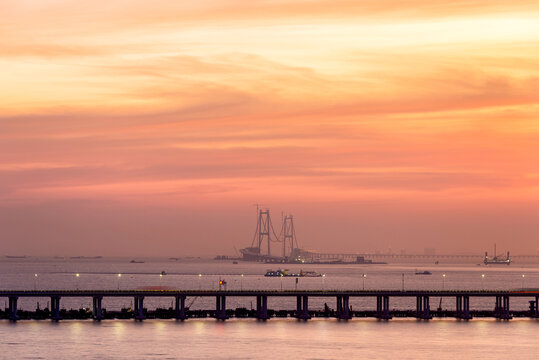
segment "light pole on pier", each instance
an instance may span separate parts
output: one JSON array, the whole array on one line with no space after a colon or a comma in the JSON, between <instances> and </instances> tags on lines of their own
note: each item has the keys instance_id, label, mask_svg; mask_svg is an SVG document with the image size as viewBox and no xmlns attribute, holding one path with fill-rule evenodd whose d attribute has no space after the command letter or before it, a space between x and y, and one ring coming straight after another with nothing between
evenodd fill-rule
<instances>
[{"instance_id":1,"label":"light pole on pier","mask_svg":"<svg viewBox=\"0 0 539 360\"><path fill-rule=\"evenodd\" d=\"M79 290L79 280L80 274L78 273L75 274L76 280L76 289Z\"/></svg>"},{"instance_id":2,"label":"light pole on pier","mask_svg":"<svg viewBox=\"0 0 539 360\"><path fill-rule=\"evenodd\" d=\"M481 277L482 290L484 290L484 282L485 274L482 274Z\"/></svg>"},{"instance_id":3,"label":"light pole on pier","mask_svg":"<svg viewBox=\"0 0 539 360\"><path fill-rule=\"evenodd\" d=\"M38 275L36 272L34 275L34 290L37 290L37 285Z\"/></svg>"},{"instance_id":4,"label":"light pole on pier","mask_svg":"<svg viewBox=\"0 0 539 360\"><path fill-rule=\"evenodd\" d=\"M244 274L241 274L240 287L241 292L243 289L243 282Z\"/></svg>"},{"instance_id":5,"label":"light pole on pier","mask_svg":"<svg viewBox=\"0 0 539 360\"><path fill-rule=\"evenodd\" d=\"M198 280L199 290L201 290L201 280L202 274L199 273L198 276Z\"/></svg>"},{"instance_id":6,"label":"light pole on pier","mask_svg":"<svg viewBox=\"0 0 539 360\"><path fill-rule=\"evenodd\" d=\"M365 280L367 276L367 275L363 273L362 276L362 289L365 290Z\"/></svg>"},{"instance_id":7,"label":"light pole on pier","mask_svg":"<svg viewBox=\"0 0 539 360\"><path fill-rule=\"evenodd\" d=\"M442 290L445 290L445 280L446 274L443 274L442 277Z\"/></svg>"},{"instance_id":8,"label":"light pole on pier","mask_svg":"<svg viewBox=\"0 0 539 360\"><path fill-rule=\"evenodd\" d=\"M325 290L325 276L327 275L323 274L322 275L322 280L323 290Z\"/></svg>"},{"instance_id":9,"label":"light pole on pier","mask_svg":"<svg viewBox=\"0 0 539 360\"><path fill-rule=\"evenodd\" d=\"M521 285L522 290L524 287L524 280L525 276L526 275L522 274Z\"/></svg>"},{"instance_id":10,"label":"light pole on pier","mask_svg":"<svg viewBox=\"0 0 539 360\"><path fill-rule=\"evenodd\" d=\"M404 273L402 273L402 289L403 293L405 289L405 284Z\"/></svg>"},{"instance_id":11,"label":"light pole on pier","mask_svg":"<svg viewBox=\"0 0 539 360\"><path fill-rule=\"evenodd\" d=\"M118 281L117 282L117 289L120 290L120 280L122 275L120 272L117 276Z\"/></svg>"},{"instance_id":12,"label":"light pole on pier","mask_svg":"<svg viewBox=\"0 0 539 360\"><path fill-rule=\"evenodd\" d=\"M283 275L281 272L280 279L280 289L282 292L283 288Z\"/></svg>"},{"instance_id":13,"label":"light pole on pier","mask_svg":"<svg viewBox=\"0 0 539 360\"><path fill-rule=\"evenodd\" d=\"M159 275L160 278L159 285L162 290L162 282L163 274L162 273L160 274Z\"/></svg>"}]
</instances>

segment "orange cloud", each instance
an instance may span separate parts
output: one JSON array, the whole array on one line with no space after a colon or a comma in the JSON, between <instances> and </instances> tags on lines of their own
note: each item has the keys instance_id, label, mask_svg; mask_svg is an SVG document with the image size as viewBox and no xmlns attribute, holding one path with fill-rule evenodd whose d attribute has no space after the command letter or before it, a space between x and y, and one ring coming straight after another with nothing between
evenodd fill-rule
<instances>
[{"instance_id":1,"label":"orange cloud","mask_svg":"<svg viewBox=\"0 0 539 360\"><path fill-rule=\"evenodd\" d=\"M194 2L160 1L158 7L145 1L98 1L83 7L79 1L15 1L0 3L4 21L0 25L0 161L0 201L7 210L36 206L35 218L50 208L70 214L65 204L76 203L81 209L89 202L139 209L165 207L188 213L191 209L241 208L256 201L288 204L312 215L319 204L367 214L364 201L381 207L374 224L385 222L384 211L405 216L414 209L427 217L429 208L446 208L456 220L469 207L488 214L492 203L510 207L522 215L538 201L539 88L537 4L525 0L502 4L498 1L414 1L405 4L392 0L372 2L332 1L210 1Z\"/></svg>"}]
</instances>

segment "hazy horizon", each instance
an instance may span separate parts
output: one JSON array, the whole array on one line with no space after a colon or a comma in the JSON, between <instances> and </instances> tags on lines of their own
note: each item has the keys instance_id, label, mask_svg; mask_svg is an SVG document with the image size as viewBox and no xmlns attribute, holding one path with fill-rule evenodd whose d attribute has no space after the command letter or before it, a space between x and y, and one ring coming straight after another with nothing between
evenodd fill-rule
<instances>
[{"instance_id":1,"label":"hazy horizon","mask_svg":"<svg viewBox=\"0 0 539 360\"><path fill-rule=\"evenodd\" d=\"M246 2L216 0L199 2L99 0L84 5L74 0L3 0L0 5L0 169L0 253L9 255L110 256L190 256L228 254L250 245L256 227L256 203L271 209L274 223L278 229L282 212L293 215L300 247L329 252L405 251L416 254L433 247L437 253L490 253L495 242L499 252L536 254L539 244L539 3L523 0L503 4L498 1L393 1L363 2L308 0Z\"/></svg>"}]
</instances>

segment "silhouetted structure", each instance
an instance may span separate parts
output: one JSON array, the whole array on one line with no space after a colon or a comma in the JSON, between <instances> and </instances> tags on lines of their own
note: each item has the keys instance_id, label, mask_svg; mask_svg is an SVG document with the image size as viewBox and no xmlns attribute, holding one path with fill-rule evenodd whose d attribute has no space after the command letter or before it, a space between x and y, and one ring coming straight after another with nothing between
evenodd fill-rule
<instances>
[{"instance_id":1,"label":"silhouetted structure","mask_svg":"<svg viewBox=\"0 0 539 360\"><path fill-rule=\"evenodd\" d=\"M283 222L279 235L275 232L270 215L269 209L261 210L257 210L257 224L254 236L250 247L239 249L242 254L242 259L246 261L254 261L270 263L280 263L299 262L302 260L298 256L299 247L297 242L292 215L284 215ZM274 255L271 251L271 242L276 243L282 243L282 255ZM263 250L266 247L267 251Z\"/></svg>"},{"instance_id":2,"label":"silhouetted structure","mask_svg":"<svg viewBox=\"0 0 539 360\"><path fill-rule=\"evenodd\" d=\"M379 319L388 320L394 316L403 317L415 317L419 319L430 320L433 316L454 317L461 319L471 319L473 315L480 316L492 316L498 319L509 320L515 315L539 318L539 290L505 291L434 291L414 290L408 291L386 290L305 290L301 291L225 290L214 291L194 290L87 290L65 291L56 290L28 291L0 291L0 297L5 297L9 299L6 317L13 321L19 320L17 305L19 297L49 297L51 301L51 308L47 315L54 321L61 321L60 300L66 297L84 297L93 299L92 317L98 321L103 319L102 298L107 297L132 297L134 301L134 308L132 312L121 314L120 318L133 318L140 321L144 320L148 312L144 307L144 297L168 297L175 298L175 308L170 310L173 317L179 320L186 320L190 314L194 317L206 316L207 310L188 311L184 301L188 297L213 297L217 300L215 310L210 311L212 316L220 320L226 320L230 316L251 317L247 309L226 310L226 297L256 297L257 309L251 316L264 321L272 316L293 316L304 321L314 316L331 316L345 320L355 317L373 316ZM282 311L276 312L267 308L268 297L297 297L297 306L295 311ZM336 298L336 311L329 312L326 304L324 311L309 311L309 297ZM375 297L377 305L375 311L370 310L352 311L349 302L351 297ZM434 311L430 309L430 297L453 297L456 302L456 312L439 309ZM390 301L391 297L416 297L416 311L390 309ZM490 297L495 299L494 310L480 310L470 311L470 300L474 297ZM509 304L512 297L531 297L529 309L525 311L511 311ZM42 316L43 312L39 308L36 312ZM78 318L72 313L70 318ZM167 314L157 314L162 317Z\"/></svg>"}]
</instances>

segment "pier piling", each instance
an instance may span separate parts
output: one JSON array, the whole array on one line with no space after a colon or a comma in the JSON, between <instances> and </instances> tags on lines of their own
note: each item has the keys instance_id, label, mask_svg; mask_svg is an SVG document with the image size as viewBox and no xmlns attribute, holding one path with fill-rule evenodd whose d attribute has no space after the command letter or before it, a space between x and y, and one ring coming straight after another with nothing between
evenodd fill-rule
<instances>
[{"instance_id":1,"label":"pier piling","mask_svg":"<svg viewBox=\"0 0 539 360\"><path fill-rule=\"evenodd\" d=\"M18 297L11 296L10 298L9 296L9 319L12 321L16 321L18 320L17 311L17 307Z\"/></svg>"},{"instance_id":2,"label":"pier piling","mask_svg":"<svg viewBox=\"0 0 539 360\"><path fill-rule=\"evenodd\" d=\"M376 316L378 319L387 320L391 319L392 317L389 312L389 296L385 295L378 295L377 298L377 311Z\"/></svg>"},{"instance_id":3,"label":"pier piling","mask_svg":"<svg viewBox=\"0 0 539 360\"><path fill-rule=\"evenodd\" d=\"M262 295L258 295L260 296L257 296L257 307L256 318L260 320L265 320L269 319L267 308L267 296Z\"/></svg>"},{"instance_id":4,"label":"pier piling","mask_svg":"<svg viewBox=\"0 0 539 360\"><path fill-rule=\"evenodd\" d=\"M144 305L144 296L135 296L134 299L134 316L135 320L141 321L145 319L144 312L143 303Z\"/></svg>"},{"instance_id":5,"label":"pier piling","mask_svg":"<svg viewBox=\"0 0 539 360\"><path fill-rule=\"evenodd\" d=\"M307 295L303 295L301 296L297 296L297 304L296 317L299 319L303 320L307 320L311 318L309 314L308 305L308 297Z\"/></svg>"},{"instance_id":6,"label":"pier piling","mask_svg":"<svg viewBox=\"0 0 539 360\"><path fill-rule=\"evenodd\" d=\"M217 295L216 298L216 305L215 318L219 320L224 320L228 319L227 315L226 314L226 296L224 295Z\"/></svg>"},{"instance_id":7,"label":"pier piling","mask_svg":"<svg viewBox=\"0 0 539 360\"><path fill-rule=\"evenodd\" d=\"M56 322L60 320L61 320L60 311L60 296L52 296L51 299L51 320Z\"/></svg>"},{"instance_id":8,"label":"pier piling","mask_svg":"<svg viewBox=\"0 0 539 360\"><path fill-rule=\"evenodd\" d=\"M93 304L92 313L94 320L99 321L101 321L103 317L102 312L102 296L94 296L93 299Z\"/></svg>"},{"instance_id":9,"label":"pier piling","mask_svg":"<svg viewBox=\"0 0 539 360\"><path fill-rule=\"evenodd\" d=\"M186 297L184 296L176 296L175 299L175 318L178 320L186 320L187 318L185 311L185 301Z\"/></svg>"},{"instance_id":10,"label":"pier piling","mask_svg":"<svg viewBox=\"0 0 539 360\"><path fill-rule=\"evenodd\" d=\"M502 320L508 320L512 319L509 308L509 296L505 295L498 295L497 297L496 295L495 317Z\"/></svg>"},{"instance_id":11,"label":"pier piling","mask_svg":"<svg viewBox=\"0 0 539 360\"><path fill-rule=\"evenodd\" d=\"M349 296L345 295L341 295L343 296L338 296L336 297L337 301L337 311L336 316L338 319L345 320L351 319L352 317L350 313L349 298Z\"/></svg>"},{"instance_id":12,"label":"pier piling","mask_svg":"<svg viewBox=\"0 0 539 360\"><path fill-rule=\"evenodd\" d=\"M459 319L468 320L472 318L469 308L469 296L458 295L457 297L456 295L456 318Z\"/></svg>"},{"instance_id":13,"label":"pier piling","mask_svg":"<svg viewBox=\"0 0 539 360\"><path fill-rule=\"evenodd\" d=\"M419 319L428 320L432 319L432 317L430 313L430 300L429 296L417 296L416 299L416 317Z\"/></svg>"}]
</instances>

